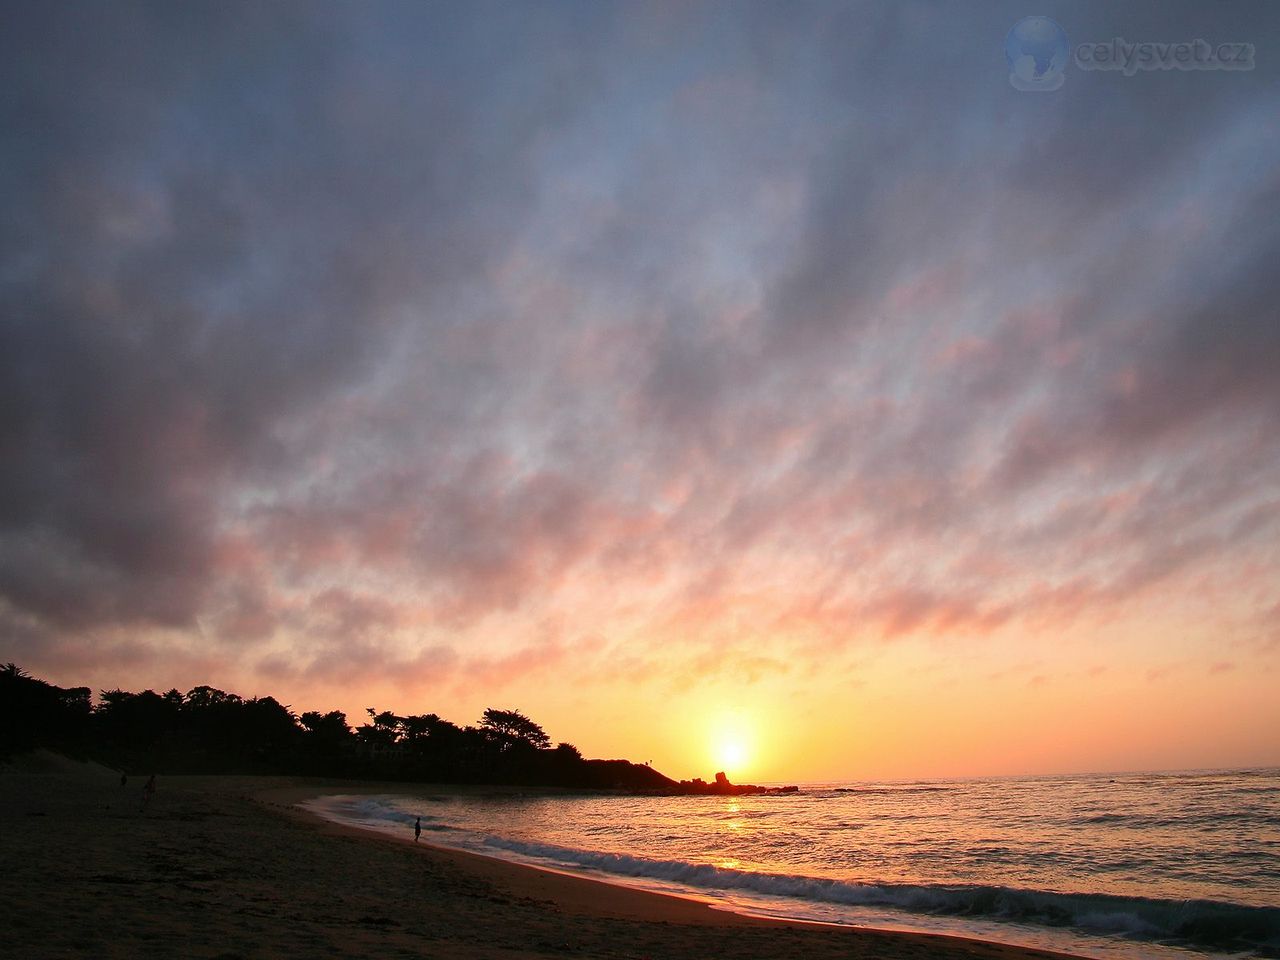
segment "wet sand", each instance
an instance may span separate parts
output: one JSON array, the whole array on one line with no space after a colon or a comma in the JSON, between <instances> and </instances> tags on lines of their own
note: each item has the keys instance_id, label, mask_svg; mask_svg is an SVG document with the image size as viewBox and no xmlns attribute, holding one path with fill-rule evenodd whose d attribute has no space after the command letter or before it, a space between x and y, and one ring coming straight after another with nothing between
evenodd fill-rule
<instances>
[{"instance_id":1,"label":"wet sand","mask_svg":"<svg viewBox=\"0 0 1280 960\"><path fill-rule=\"evenodd\" d=\"M66 767L39 774L0 768L0 899L6 909L5 952L13 957L388 958L492 958L581 957L661 960L711 957L918 960L1045 960L1058 955L969 940L797 924L733 915L699 903L564 875L328 824L296 808L297 800L328 792L395 792L396 786L277 778L160 776L154 800L140 812L144 777L133 777L123 789L109 770Z\"/></svg>"}]
</instances>

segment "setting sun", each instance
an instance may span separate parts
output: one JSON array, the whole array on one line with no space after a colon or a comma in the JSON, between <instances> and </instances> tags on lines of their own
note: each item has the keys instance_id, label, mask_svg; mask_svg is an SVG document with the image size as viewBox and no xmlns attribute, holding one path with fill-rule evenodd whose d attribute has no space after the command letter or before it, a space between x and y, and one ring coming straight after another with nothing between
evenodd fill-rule
<instances>
[{"instance_id":1,"label":"setting sun","mask_svg":"<svg viewBox=\"0 0 1280 960\"><path fill-rule=\"evenodd\" d=\"M722 771L731 779L741 775L752 767L754 751L750 725L738 716L724 716L713 724L710 733L711 757L717 771Z\"/></svg>"},{"instance_id":2,"label":"setting sun","mask_svg":"<svg viewBox=\"0 0 1280 960\"><path fill-rule=\"evenodd\" d=\"M736 739L723 739L716 745L715 758L717 767L730 775L742 769L746 764L748 754L744 743Z\"/></svg>"}]
</instances>

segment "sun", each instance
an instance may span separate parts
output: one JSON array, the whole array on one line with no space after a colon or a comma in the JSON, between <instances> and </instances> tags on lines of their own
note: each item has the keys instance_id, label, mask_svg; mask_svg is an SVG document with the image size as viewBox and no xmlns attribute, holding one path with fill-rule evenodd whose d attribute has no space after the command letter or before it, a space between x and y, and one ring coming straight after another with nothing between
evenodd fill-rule
<instances>
[{"instance_id":1,"label":"sun","mask_svg":"<svg viewBox=\"0 0 1280 960\"><path fill-rule=\"evenodd\" d=\"M724 715L713 721L708 732L709 757L715 766L715 772L723 771L731 780L743 774L753 766L755 749L750 720L740 715Z\"/></svg>"},{"instance_id":2,"label":"sun","mask_svg":"<svg viewBox=\"0 0 1280 960\"><path fill-rule=\"evenodd\" d=\"M747 765L748 757L748 749L743 740L733 735L724 735L715 745L715 758L718 769L731 776L735 773L740 771Z\"/></svg>"}]
</instances>

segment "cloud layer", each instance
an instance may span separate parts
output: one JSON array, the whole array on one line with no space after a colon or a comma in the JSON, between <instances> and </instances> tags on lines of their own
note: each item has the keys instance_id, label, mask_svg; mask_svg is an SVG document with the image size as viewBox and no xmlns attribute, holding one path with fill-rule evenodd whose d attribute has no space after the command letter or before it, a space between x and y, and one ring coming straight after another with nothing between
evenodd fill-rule
<instances>
[{"instance_id":1,"label":"cloud layer","mask_svg":"<svg viewBox=\"0 0 1280 960\"><path fill-rule=\"evenodd\" d=\"M1059 14L1071 37L1255 41L1253 73L1072 74L1055 94L1021 94L1007 83L1002 36L1021 13L914 5L673 6L163 5L11 9L2 35L4 227L0 228L0 613L8 659L49 669L232 664L257 676L335 685L424 676L480 685L574 669L620 679L804 675L827 658L917 635L956 641L1126 618L1135 628L1177 607L1211 642L1195 655L1220 674L1240 656L1274 657L1280 559L1280 88L1264 40L1280 34L1274 11L1086 6Z\"/></svg>"}]
</instances>

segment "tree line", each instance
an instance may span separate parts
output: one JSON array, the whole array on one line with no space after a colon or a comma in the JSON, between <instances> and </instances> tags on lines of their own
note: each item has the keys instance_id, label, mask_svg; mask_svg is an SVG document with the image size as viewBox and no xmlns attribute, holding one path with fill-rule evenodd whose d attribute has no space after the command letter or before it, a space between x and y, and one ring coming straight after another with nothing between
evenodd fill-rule
<instances>
[{"instance_id":1,"label":"tree line","mask_svg":"<svg viewBox=\"0 0 1280 960\"><path fill-rule=\"evenodd\" d=\"M342 711L296 713L270 696L246 698L206 685L182 692L101 690L96 704L88 687L63 688L32 676L11 662L0 668L0 759L41 746L132 773L240 773L303 775L445 783L503 784L667 792L679 790L680 785L647 766L620 760L587 760L571 742L553 743L541 726L517 710L486 709L476 724L460 726L431 713L402 716L368 707L366 721L353 728Z\"/></svg>"}]
</instances>

